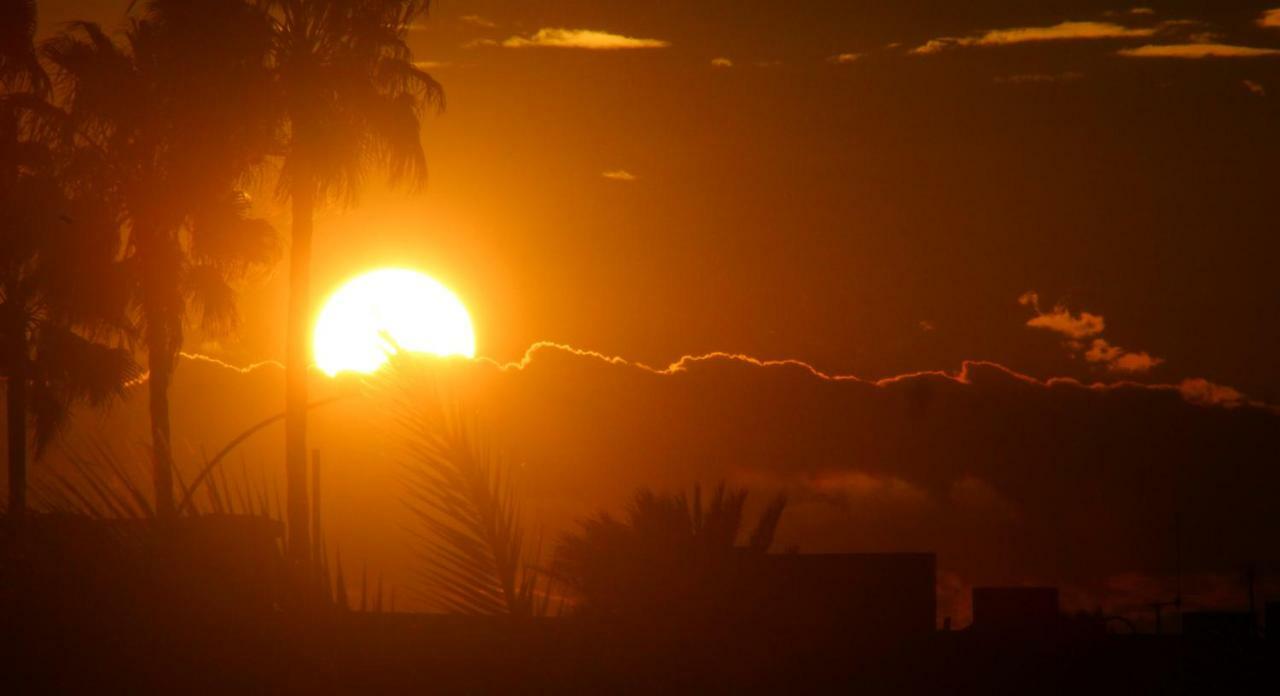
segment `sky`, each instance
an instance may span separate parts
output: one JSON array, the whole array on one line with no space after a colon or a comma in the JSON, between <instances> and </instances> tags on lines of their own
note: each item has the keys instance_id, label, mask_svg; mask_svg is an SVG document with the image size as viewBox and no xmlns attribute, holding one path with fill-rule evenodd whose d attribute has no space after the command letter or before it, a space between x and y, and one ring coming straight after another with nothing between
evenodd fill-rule
<instances>
[{"instance_id":1,"label":"sky","mask_svg":"<svg viewBox=\"0 0 1280 696\"><path fill-rule=\"evenodd\" d=\"M1280 399L1280 287L1273 173L1280 158L1280 14L1277 2L845 2L737 0L649 3L616 0L440 0L409 39L418 59L446 88L447 110L423 124L431 181L420 193L370 187L357 208L325 210L318 217L314 277L318 299L363 270L386 265L417 267L454 290L473 313L481 362L478 394L534 471L597 472L611 456L626 474L589 480L591 495L569 502L543 488L535 507L562 517L620 497L633 484L682 486L724 475L765 488L799 486L792 539L825 549L941 548L940 568L965 582L1035 578L1088 584L1093 599L1168 567L1168 555L1139 553L1167 536L1176 494L1169 471L1190 467L1198 491L1205 573L1265 554L1262 542L1215 555L1210 535L1271 528L1265 519L1222 519L1240 500L1262 507L1275 484L1276 412ZM281 358L287 270L283 266L246 283L237 336L189 339L187 350L240 366ZM189 448L237 431L196 411L214 389L263 395L263 416L273 411L271 389L206 381L209 362L178 375L175 418L189 424ZM124 3L50 0L41 4L46 31L75 16L118 23ZM284 234L289 220L264 191L259 205ZM967 505L984 510L973 528L946 524ZM1107 536L1118 541L1103 550L1087 543ZM543 410L560 420L527 424Z\"/></svg>"},{"instance_id":2,"label":"sky","mask_svg":"<svg viewBox=\"0 0 1280 696\"><path fill-rule=\"evenodd\" d=\"M1198 376L1279 402L1278 309L1270 170L1280 144L1275 132L1278 58L1270 55L1191 58L1126 56L1147 46L1209 45L1224 53L1280 48L1280 28L1260 27L1268 3L978 2L940 8L934 2L702 2L653 7L627 2L437 0L430 18L410 39L418 59L445 85L449 109L424 125L432 179L423 193L368 191L359 209L327 211L319 224L316 268L318 297L372 265L410 265L424 269L458 292L473 312L482 355L515 360L535 341L550 340L657 364L715 350L804 360L826 371L879 378L922 369L957 369L962 360L992 360L1041 377L1111 378L1117 370L1065 346L1053 331L1028 330L1024 293L1036 292L1045 311L1089 312L1105 318L1107 345L1150 355L1159 362L1135 376L1162 382ZM244 331L201 349L242 363L281 356L285 281L282 269L247 286ZM78 16L118 21L123 2L45 1L45 26ZM587 29L635 48L604 50L572 33ZM540 45L540 32L563 29L571 47ZM287 214L274 210L276 226L287 230Z\"/></svg>"}]
</instances>

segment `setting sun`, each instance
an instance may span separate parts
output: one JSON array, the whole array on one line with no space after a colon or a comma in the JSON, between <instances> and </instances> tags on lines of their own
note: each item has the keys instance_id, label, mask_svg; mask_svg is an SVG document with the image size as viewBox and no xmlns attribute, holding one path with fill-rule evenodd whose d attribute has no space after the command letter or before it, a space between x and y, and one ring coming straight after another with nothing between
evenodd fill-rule
<instances>
[{"instance_id":1,"label":"setting sun","mask_svg":"<svg viewBox=\"0 0 1280 696\"><path fill-rule=\"evenodd\" d=\"M424 274L405 269L382 269L364 274L345 283L326 301L317 321L313 342L315 360L318 367L331 376L346 371L370 373L382 366L391 354L399 350L445 356L473 357L475 353L474 333L469 315L464 305L450 290Z\"/></svg>"}]
</instances>

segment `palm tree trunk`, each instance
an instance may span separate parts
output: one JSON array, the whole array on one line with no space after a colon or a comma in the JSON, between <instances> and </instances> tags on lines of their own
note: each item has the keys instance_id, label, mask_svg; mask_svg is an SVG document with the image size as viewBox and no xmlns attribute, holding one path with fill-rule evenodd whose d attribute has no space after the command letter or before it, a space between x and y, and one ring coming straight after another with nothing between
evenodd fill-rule
<instances>
[{"instance_id":1,"label":"palm tree trunk","mask_svg":"<svg viewBox=\"0 0 1280 696\"><path fill-rule=\"evenodd\" d=\"M148 357L150 375L148 380L149 392L149 405L152 436L156 516L164 521L176 516L173 481L173 463L170 432L170 411L168 395L173 369L173 361L166 348L166 342L158 335L149 336Z\"/></svg>"},{"instance_id":2,"label":"palm tree trunk","mask_svg":"<svg viewBox=\"0 0 1280 696\"><path fill-rule=\"evenodd\" d=\"M7 376L6 395L8 450L8 514L13 519L21 519L26 513L27 466L27 439L26 434L27 388L26 351L20 340L15 340Z\"/></svg>"},{"instance_id":3,"label":"palm tree trunk","mask_svg":"<svg viewBox=\"0 0 1280 696\"><path fill-rule=\"evenodd\" d=\"M286 343L286 513L288 525L288 553L295 562L303 565L310 557L308 481L306 464L307 434L308 369L310 356L308 334L311 313L309 268L312 242L315 187L312 178L300 172L292 192L292 224L290 270L290 288Z\"/></svg>"}]
</instances>

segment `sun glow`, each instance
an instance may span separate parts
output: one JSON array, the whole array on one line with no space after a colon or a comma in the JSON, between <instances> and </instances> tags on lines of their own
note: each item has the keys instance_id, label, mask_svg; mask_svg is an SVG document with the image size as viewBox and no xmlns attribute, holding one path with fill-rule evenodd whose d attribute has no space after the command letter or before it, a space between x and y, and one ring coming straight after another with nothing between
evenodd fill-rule
<instances>
[{"instance_id":1,"label":"sun glow","mask_svg":"<svg viewBox=\"0 0 1280 696\"><path fill-rule=\"evenodd\" d=\"M326 302L317 320L313 340L314 361L322 371L331 376L347 371L369 373L376 371L397 351L453 356L475 357L474 331L467 309L450 290L426 275L406 269L381 269L358 276L341 286Z\"/></svg>"}]
</instances>

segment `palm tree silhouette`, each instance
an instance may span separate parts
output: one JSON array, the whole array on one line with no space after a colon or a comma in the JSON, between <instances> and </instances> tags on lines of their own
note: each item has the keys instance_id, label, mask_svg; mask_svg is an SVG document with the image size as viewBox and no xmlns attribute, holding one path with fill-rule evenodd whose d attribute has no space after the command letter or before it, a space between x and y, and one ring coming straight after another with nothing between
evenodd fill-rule
<instances>
[{"instance_id":1,"label":"palm tree silhouette","mask_svg":"<svg viewBox=\"0 0 1280 696\"><path fill-rule=\"evenodd\" d=\"M579 529L562 535L553 558L553 574L577 599L579 612L640 618L673 615L691 616L713 612L733 597L739 558L768 552L786 504L785 496L777 496L765 507L752 531L741 544L747 491L729 489L722 482L704 506L701 489L696 485L691 496L684 494L659 494L647 489L636 491L621 520L605 512L581 521Z\"/></svg>"},{"instance_id":2,"label":"palm tree silhouette","mask_svg":"<svg viewBox=\"0 0 1280 696\"><path fill-rule=\"evenodd\" d=\"M76 153L75 175L116 207L132 289L131 302L140 324L147 357L156 511L161 519L175 515L168 393L190 308L197 310L200 327L211 332L227 331L236 322L235 293L229 282L272 257L275 248L273 231L265 222L249 217L249 199L234 187L269 151L272 140L266 61L272 38L264 15L248 3L219 0L151 0L143 17L131 20L121 44L112 39L96 24L79 21L44 45L44 54L52 66L68 117L68 137Z\"/></svg>"},{"instance_id":3,"label":"palm tree silhouette","mask_svg":"<svg viewBox=\"0 0 1280 696\"><path fill-rule=\"evenodd\" d=\"M406 39L410 26L428 12L429 0L261 0L275 24L274 65L287 131L279 193L291 203L292 217L289 302L286 347L286 499L290 555L299 562L309 557L306 445L307 376L309 364L308 331L312 314L309 271L315 207L328 201L353 204L371 167L385 168L392 184L422 185L426 177L426 162L420 139L420 120L427 107L443 108L443 89L430 75L415 66Z\"/></svg>"},{"instance_id":4,"label":"palm tree silhouette","mask_svg":"<svg viewBox=\"0 0 1280 696\"><path fill-rule=\"evenodd\" d=\"M0 84L5 88L0 101L0 367L6 379L9 487L7 512L17 519L26 513L28 437L28 420L34 424L32 442L37 460L64 425L73 402L86 400L96 405L122 392L125 381L136 375L136 368L126 350L104 346L89 339L97 333L116 332L126 324L115 265L111 218L102 203L87 196L72 197L63 184L58 167L62 163L48 140L49 126L56 121L56 110L46 102L50 80L37 59L33 40L36 27L34 2L5 2L0 11Z\"/></svg>"},{"instance_id":5,"label":"palm tree silhouette","mask_svg":"<svg viewBox=\"0 0 1280 696\"><path fill-rule=\"evenodd\" d=\"M48 77L39 61L34 39L37 29L37 8L35 0L4 0L0 5L0 83L7 92L28 92L39 95L46 94L49 84Z\"/></svg>"}]
</instances>

